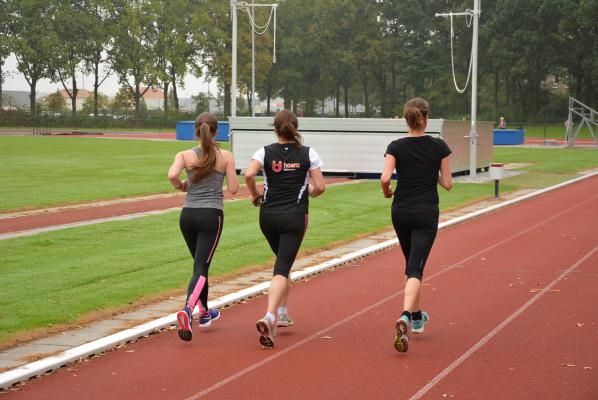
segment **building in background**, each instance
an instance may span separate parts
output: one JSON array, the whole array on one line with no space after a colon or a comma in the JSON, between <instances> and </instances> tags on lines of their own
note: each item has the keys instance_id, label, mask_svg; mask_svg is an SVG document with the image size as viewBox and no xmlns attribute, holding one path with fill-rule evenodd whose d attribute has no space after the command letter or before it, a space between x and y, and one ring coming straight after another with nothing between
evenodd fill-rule
<instances>
[{"instance_id":1,"label":"building in background","mask_svg":"<svg viewBox=\"0 0 598 400\"><path fill-rule=\"evenodd\" d=\"M147 90L143 96L143 99L146 105L148 110L154 110L163 109L164 97L164 91L161 89L152 87ZM146 89L146 87L140 87L140 92L143 93Z\"/></svg>"},{"instance_id":2,"label":"building in background","mask_svg":"<svg viewBox=\"0 0 598 400\"><path fill-rule=\"evenodd\" d=\"M76 101L76 106L77 110L81 110L86 98L93 95L93 92L86 89L80 88L82 89L78 89ZM58 91L64 99L66 103L68 109L71 109L71 98L65 89ZM70 92L73 89L69 89Z\"/></svg>"}]
</instances>

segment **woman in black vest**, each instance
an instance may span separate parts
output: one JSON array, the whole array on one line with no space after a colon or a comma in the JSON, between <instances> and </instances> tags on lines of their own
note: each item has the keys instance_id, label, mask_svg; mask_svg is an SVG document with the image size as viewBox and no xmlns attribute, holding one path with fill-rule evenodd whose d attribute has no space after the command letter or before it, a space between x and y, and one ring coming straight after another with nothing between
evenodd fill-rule
<instances>
[{"instance_id":1,"label":"woman in black vest","mask_svg":"<svg viewBox=\"0 0 598 400\"><path fill-rule=\"evenodd\" d=\"M452 178L449 162L450 149L442 139L426 135L425 130L427 125L429 108L426 101L417 97L407 102L404 109L404 116L410 130L407 136L390 143L385 154L386 161L381 179L382 190L386 199L394 196L392 206L392 222L399 240L401 248L406 260L406 281L404 295L404 310L396 325L395 350L405 353L408 349L408 330L410 326L413 333L422 333L429 318L428 313L420 309L420 294L424 268L437 233L439 213L437 183L447 190L452 189ZM397 184L394 194L391 185L391 178L395 169L397 174Z\"/></svg>"},{"instance_id":2,"label":"woman in black vest","mask_svg":"<svg viewBox=\"0 0 598 400\"><path fill-rule=\"evenodd\" d=\"M275 326L288 326L292 325L286 306L286 301L291 284L289 273L299 249L308 224L308 196L317 197L325 191L325 182L321 171L322 161L316 151L312 148L302 145L302 138L298 131L298 119L291 111L283 110L278 112L274 120L274 126L278 141L270 145L262 147L255 153L245 174L245 181L251 193L253 204L260 207L260 227L276 257L273 275L269 291L267 314L257 322L257 329L260 334L260 342L264 348L274 347ZM264 192L260 195L256 186L255 177L262 168L264 172Z\"/></svg>"}]
</instances>

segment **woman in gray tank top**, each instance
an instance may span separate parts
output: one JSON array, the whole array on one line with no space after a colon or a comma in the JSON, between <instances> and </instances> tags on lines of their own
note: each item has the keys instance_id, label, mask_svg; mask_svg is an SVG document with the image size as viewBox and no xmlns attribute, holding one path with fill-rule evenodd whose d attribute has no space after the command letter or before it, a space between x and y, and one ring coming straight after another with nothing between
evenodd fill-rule
<instances>
[{"instance_id":1,"label":"woman in gray tank top","mask_svg":"<svg viewBox=\"0 0 598 400\"><path fill-rule=\"evenodd\" d=\"M196 119L195 132L199 142L199 146L178 153L168 173L169 180L175 189L186 192L185 202L180 217L180 228L194 261L193 273L188 286L186 303L183 309L176 314L179 327L179 337L186 342L192 340L192 314L196 305L199 305L199 327L206 327L221 316L217 309L209 309L207 304L208 294L208 271L222 231L223 221L223 181L226 176L228 189L233 195L238 191L239 185L236 174L234 158L230 152L219 148L214 139L217 132L217 119L212 113L203 113ZM188 180L181 181L180 176L184 168L186 172Z\"/></svg>"}]
</instances>

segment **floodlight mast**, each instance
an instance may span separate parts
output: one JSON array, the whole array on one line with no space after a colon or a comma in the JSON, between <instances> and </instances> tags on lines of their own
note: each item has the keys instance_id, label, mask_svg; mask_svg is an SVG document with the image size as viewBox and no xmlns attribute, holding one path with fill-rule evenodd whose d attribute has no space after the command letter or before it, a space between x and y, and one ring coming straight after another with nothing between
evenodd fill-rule
<instances>
[{"instance_id":1,"label":"floodlight mast","mask_svg":"<svg viewBox=\"0 0 598 400\"><path fill-rule=\"evenodd\" d=\"M232 67L231 90L231 116L236 118L237 103L236 99L237 91L237 0L231 0L232 13Z\"/></svg>"},{"instance_id":2,"label":"floodlight mast","mask_svg":"<svg viewBox=\"0 0 598 400\"><path fill-rule=\"evenodd\" d=\"M478 46L479 24L479 18L481 11L480 0L474 0L474 9L459 13L436 13L435 17L469 16L473 18L473 30L471 64L472 62L471 81L472 85L471 102L471 128L470 135L466 137L470 138L470 176L475 177L477 173L477 102L478 80Z\"/></svg>"}]
</instances>

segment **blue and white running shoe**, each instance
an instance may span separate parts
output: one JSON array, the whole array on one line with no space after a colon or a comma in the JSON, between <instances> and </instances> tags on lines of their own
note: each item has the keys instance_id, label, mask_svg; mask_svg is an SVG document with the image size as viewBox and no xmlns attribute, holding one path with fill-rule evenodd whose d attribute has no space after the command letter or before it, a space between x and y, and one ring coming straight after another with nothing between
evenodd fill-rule
<instances>
[{"instance_id":1,"label":"blue and white running shoe","mask_svg":"<svg viewBox=\"0 0 598 400\"><path fill-rule=\"evenodd\" d=\"M179 328L178 335L181 340L188 341L192 341L192 313L190 307L187 306L177 313L177 321Z\"/></svg>"},{"instance_id":2,"label":"blue and white running shoe","mask_svg":"<svg viewBox=\"0 0 598 400\"><path fill-rule=\"evenodd\" d=\"M429 319L429 315L426 311L422 311L422 318L419 320L413 320L412 318L411 325L411 332L414 333L423 333L425 325L428 323Z\"/></svg>"},{"instance_id":3,"label":"blue and white running shoe","mask_svg":"<svg viewBox=\"0 0 598 400\"><path fill-rule=\"evenodd\" d=\"M210 309L205 313L200 313L199 318L199 324L200 328L203 328L208 327L211 325L212 321L215 321L219 319L221 315L220 311L217 309Z\"/></svg>"}]
</instances>

